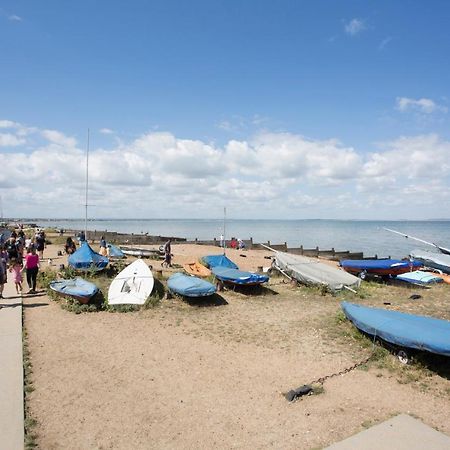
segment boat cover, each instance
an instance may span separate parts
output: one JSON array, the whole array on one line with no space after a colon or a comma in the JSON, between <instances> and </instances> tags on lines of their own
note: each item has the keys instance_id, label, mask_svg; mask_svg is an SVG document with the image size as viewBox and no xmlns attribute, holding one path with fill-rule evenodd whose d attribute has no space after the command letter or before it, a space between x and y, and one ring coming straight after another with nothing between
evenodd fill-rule
<instances>
[{"instance_id":1,"label":"boat cover","mask_svg":"<svg viewBox=\"0 0 450 450\"><path fill-rule=\"evenodd\" d=\"M183 267L186 272L191 275L202 277L208 277L211 275L211 271L203 265L197 262L192 262L190 263L184 264Z\"/></svg>"},{"instance_id":2,"label":"boat cover","mask_svg":"<svg viewBox=\"0 0 450 450\"><path fill-rule=\"evenodd\" d=\"M180 295L188 297L200 297L212 295L216 292L216 287L211 283L207 281L201 279L194 276L190 276L180 273L176 273L169 277L168 282L168 286L169 290Z\"/></svg>"},{"instance_id":3,"label":"boat cover","mask_svg":"<svg viewBox=\"0 0 450 450\"><path fill-rule=\"evenodd\" d=\"M88 299L95 295L99 290L96 285L81 278L78 277L74 279L67 279L57 280L50 283L50 288L58 293L79 298L84 298Z\"/></svg>"},{"instance_id":4,"label":"boat cover","mask_svg":"<svg viewBox=\"0 0 450 450\"><path fill-rule=\"evenodd\" d=\"M109 256L112 258L126 258L126 256L123 251L119 248L111 244L109 244L107 245L109 252Z\"/></svg>"},{"instance_id":5,"label":"boat cover","mask_svg":"<svg viewBox=\"0 0 450 450\"><path fill-rule=\"evenodd\" d=\"M243 271L236 269L222 266L212 267L212 271L216 278L222 281L240 285L255 285L264 283L269 281L269 277L266 275Z\"/></svg>"},{"instance_id":6,"label":"boat cover","mask_svg":"<svg viewBox=\"0 0 450 450\"><path fill-rule=\"evenodd\" d=\"M341 306L348 319L359 329L367 333L381 338L385 341L399 346L427 351L443 355L450 356L450 322L445 320L428 317L409 314L390 310L367 307L346 302L342 302Z\"/></svg>"},{"instance_id":7,"label":"boat cover","mask_svg":"<svg viewBox=\"0 0 450 450\"><path fill-rule=\"evenodd\" d=\"M410 256L415 260L422 262L426 266L438 269L446 273L450 274L450 255L422 250L414 250L410 252Z\"/></svg>"},{"instance_id":8,"label":"boat cover","mask_svg":"<svg viewBox=\"0 0 450 450\"><path fill-rule=\"evenodd\" d=\"M423 265L417 261L413 261L393 259L369 259L367 260L344 260L340 261L340 265L345 269L352 269L356 270L365 271L369 273L372 271L384 270L383 271L392 269L393 272L400 270L410 271L412 267L414 269L421 267Z\"/></svg>"},{"instance_id":9,"label":"boat cover","mask_svg":"<svg viewBox=\"0 0 450 450\"><path fill-rule=\"evenodd\" d=\"M225 255L223 254L221 255L211 255L202 257L202 261L207 267L212 269L213 268L218 266L222 266L235 269L238 269L238 266Z\"/></svg>"},{"instance_id":10,"label":"boat cover","mask_svg":"<svg viewBox=\"0 0 450 450\"><path fill-rule=\"evenodd\" d=\"M395 276L397 277L395 278L412 284L417 284L424 285L437 283L443 281L442 278L431 273L422 271L412 271L414 272L409 272Z\"/></svg>"},{"instance_id":11,"label":"boat cover","mask_svg":"<svg viewBox=\"0 0 450 450\"><path fill-rule=\"evenodd\" d=\"M330 265L322 263L317 260L298 255L289 254L284 252L276 252L275 262L275 266L279 268L288 275L301 283L308 285L326 285L330 291L334 292L341 290L346 286L354 289L360 286L361 280L353 275Z\"/></svg>"},{"instance_id":12,"label":"boat cover","mask_svg":"<svg viewBox=\"0 0 450 450\"><path fill-rule=\"evenodd\" d=\"M69 266L70 266L78 270L101 270L105 268L109 262L108 258L97 253L92 249L86 241L83 241L79 249L69 256L68 260Z\"/></svg>"}]
</instances>

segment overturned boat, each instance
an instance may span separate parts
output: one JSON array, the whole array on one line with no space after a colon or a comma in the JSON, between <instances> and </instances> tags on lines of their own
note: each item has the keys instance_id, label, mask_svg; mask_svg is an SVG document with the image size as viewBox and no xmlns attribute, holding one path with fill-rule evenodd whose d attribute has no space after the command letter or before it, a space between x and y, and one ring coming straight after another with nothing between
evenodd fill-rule
<instances>
[{"instance_id":1,"label":"overturned boat","mask_svg":"<svg viewBox=\"0 0 450 450\"><path fill-rule=\"evenodd\" d=\"M322 263L317 260L298 255L291 254L283 252L276 252L273 266L285 274L303 284L310 285L319 285L326 286L331 292L335 292L345 288L356 289L360 286L361 280L353 275L344 271L326 264Z\"/></svg>"},{"instance_id":2,"label":"overturned boat","mask_svg":"<svg viewBox=\"0 0 450 450\"><path fill-rule=\"evenodd\" d=\"M450 255L422 250L414 250L410 252L411 258L422 263L424 266L432 268L437 269L445 273L450 274Z\"/></svg>"}]
</instances>

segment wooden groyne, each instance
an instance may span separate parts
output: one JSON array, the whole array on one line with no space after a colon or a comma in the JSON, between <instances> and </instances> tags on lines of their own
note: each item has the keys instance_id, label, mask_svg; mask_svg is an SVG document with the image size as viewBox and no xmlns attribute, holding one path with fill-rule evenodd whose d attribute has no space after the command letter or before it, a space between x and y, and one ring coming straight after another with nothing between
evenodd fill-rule
<instances>
[{"instance_id":1,"label":"wooden groyne","mask_svg":"<svg viewBox=\"0 0 450 450\"><path fill-rule=\"evenodd\" d=\"M201 240L199 239L189 240L179 237L143 234L123 233L96 230L88 232L88 239L94 241L99 241L103 235L106 241L116 245L160 245L171 239L174 244L179 243L198 245L220 246L220 241L215 238L211 240ZM337 251L333 248L329 249L320 249L319 247L311 248L305 248L301 245L300 247L289 247L286 242L282 244L274 244L269 241L262 243L255 243L251 237L250 239L243 239L246 249L264 250L263 244L269 246L275 250L310 257L322 258L337 261L344 259L382 259L376 255L368 257L364 256L363 252ZM227 248L230 248L230 241L226 241Z\"/></svg>"}]
</instances>

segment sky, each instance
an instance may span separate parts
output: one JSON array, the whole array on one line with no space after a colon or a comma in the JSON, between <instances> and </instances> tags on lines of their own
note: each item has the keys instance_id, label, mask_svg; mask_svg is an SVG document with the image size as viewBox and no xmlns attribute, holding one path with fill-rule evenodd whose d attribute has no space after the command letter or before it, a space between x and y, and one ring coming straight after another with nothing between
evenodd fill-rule
<instances>
[{"instance_id":1,"label":"sky","mask_svg":"<svg viewBox=\"0 0 450 450\"><path fill-rule=\"evenodd\" d=\"M450 218L450 3L446 0L307 1L295 0L140 0L120 1L0 0L0 152L3 162L0 174L0 192L4 217L84 218L87 135L89 130L89 216L93 218L221 218L225 206L230 218L255 219L415 219Z\"/></svg>"}]
</instances>

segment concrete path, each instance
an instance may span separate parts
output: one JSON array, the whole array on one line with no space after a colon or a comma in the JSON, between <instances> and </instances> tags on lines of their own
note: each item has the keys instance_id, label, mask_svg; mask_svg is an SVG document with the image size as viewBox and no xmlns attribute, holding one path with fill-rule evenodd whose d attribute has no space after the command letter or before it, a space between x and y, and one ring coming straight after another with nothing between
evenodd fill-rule
<instances>
[{"instance_id":1,"label":"concrete path","mask_svg":"<svg viewBox=\"0 0 450 450\"><path fill-rule=\"evenodd\" d=\"M23 363L22 340L22 298L16 295L14 284L9 279L3 294L6 298L0 300L0 450L19 450L24 448L24 408L23 385Z\"/></svg>"},{"instance_id":2,"label":"concrete path","mask_svg":"<svg viewBox=\"0 0 450 450\"><path fill-rule=\"evenodd\" d=\"M401 414L395 417L361 432L342 441L331 445L326 449L333 450L354 450L358 449L371 450L387 449L392 450L446 450L450 449L450 437L430 427L419 420L405 414Z\"/></svg>"}]
</instances>

